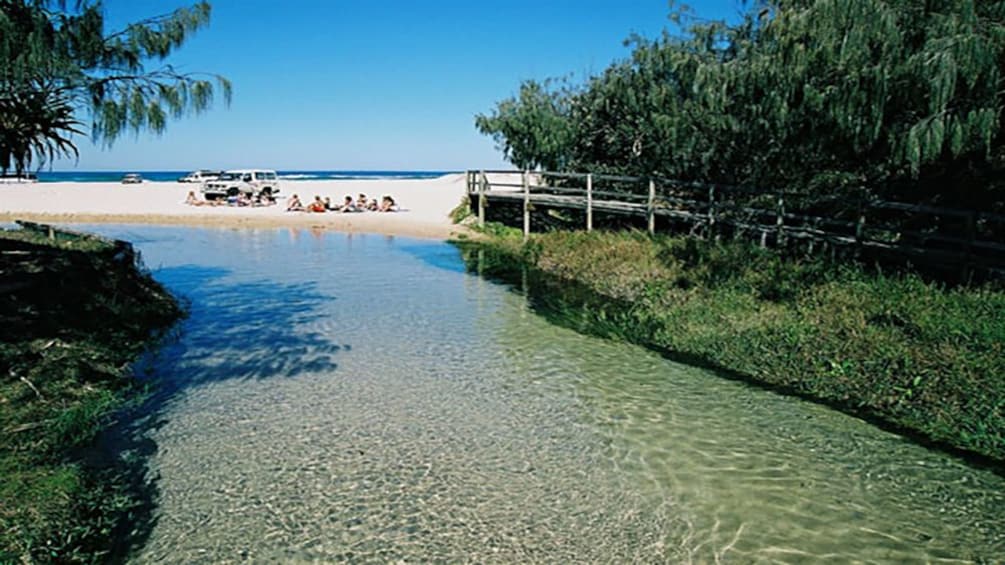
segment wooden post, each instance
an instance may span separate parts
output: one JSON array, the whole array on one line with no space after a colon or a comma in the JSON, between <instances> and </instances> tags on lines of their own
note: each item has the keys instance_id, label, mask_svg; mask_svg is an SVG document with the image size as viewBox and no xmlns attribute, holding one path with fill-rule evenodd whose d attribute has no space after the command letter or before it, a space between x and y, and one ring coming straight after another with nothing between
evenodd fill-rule
<instances>
[{"instance_id":1,"label":"wooden post","mask_svg":"<svg viewBox=\"0 0 1005 565\"><path fill-rule=\"evenodd\" d=\"M592 174L587 174L586 195L586 228L588 232L593 231L593 214L592 210L593 202L592 187L593 189Z\"/></svg>"},{"instance_id":2,"label":"wooden post","mask_svg":"<svg viewBox=\"0 0 1005 565\"><path fill-rule=\"evenodd\" d=\"M777 197L776 222L776 227L777 233L776 237L777 241L776 242L779 247L783 246L785 244L784 223L784 197L780 192Z\"/></svg>"},{"instance_id":3,"label":"wooden post","mask_svg":"<svg viewBox=\"0 0 1005 565\"><path fill-rule=\"evenodd\" d=\"M977 211L970 211L966 218L967 240L966 252L963 271L962 274L964 282L969 283L972 276L973 260L973 244L976 238L976 221Z\"/></svg>"},{"instance_id":4,"label":"wooden post","mask_svg":"<svg viewBox=\"0 0 1005 565\"><path fill-rule=\"evenodd\" d=\"M486 193L487 178L484 171L480 171L480 177L478 182L479 186L478 207L478 222L480 227L484 227L485 223Z\"/></svg>"},{"instance_id":5,"label":"wooden post","mask_svg":"<svg viewBox=\"0 0 1005 565\"><path fill-rule=\"evenodd\" d=\"M655 233L655 181L651 179L649 181L649 188L647 212L648 226L648 230L651 235Z\"/></svg>"},{"instance_id":6,"label":"wooden post","mask_svg":"<svg viewBox=\"0 0 1005 565\"><path fill-rule=\"evenodd\" d=\"M524 170L522 176L523 191L524 195L523 216L523 228L524 238L525 242L529 238L530 230L530 202L529 179L529 175L528 171Z\"/></svg>"},{"instance_id":7,"label":"wooden post","mask_svg":"<svg viewBox=\"0 0 1005 565\"><path fill-rule=\"evenodd\" d=\"M55 232L53 227L51 226L47 226L47 235L49 240L54 240L55 238Z\"/></svg>"},{"instance_id":8,"label":"wooden post","mask_svg":"<svg viewBox=\"0 0 1005 565\"><path fill-rule=\"evenodd\" d=\"M854 246L853 257L860 258L863 252L863 243L865 238L865 234L864 230L866 222L866 213L869 208L868 190L864 187L858 187L857 215L854 228ZM821 247L821 251L826 251L828 245L825 240Z\"/></svg>"},{"instance_id":9,"label":"wooden post","mask_svg":"<svg viewBox=\"0 0 1005 565\"><path fill-rule=\"evenodd\" d=\"M861 254L863 238L864 238L864 226L866 221L865 210L865 206L861 204L859 211L858 217L856 221L855 230L856 254L859 255Z\"/></svg>"},{"instance_id":10,"label":"wooden post","mask_svg":"<svg viewBox=\"0 0 1005 565\"><path fill-rule=\"evenodd\" d=\"M714 239L716 218L715 220L715 188L713 184L708 190L708 198L709 202L708 207L708 239Z\"/></svg>"}]
</instances>

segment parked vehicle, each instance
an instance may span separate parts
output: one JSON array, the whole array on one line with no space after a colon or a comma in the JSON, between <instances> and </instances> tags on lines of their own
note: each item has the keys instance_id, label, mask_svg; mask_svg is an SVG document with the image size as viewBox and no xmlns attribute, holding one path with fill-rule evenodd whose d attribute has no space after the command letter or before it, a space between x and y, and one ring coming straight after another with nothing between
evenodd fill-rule
<instances>
[{"instance_id":1,"label":"parked vehicle","mask_svg":"<svg viewBox=\"0 0 1005 565\"><path fill-rule=\"evenodd\" d=\"M211 180L216 180L221 175L221 171L205 170L198 170L178 179L178 182L185 183L202 183Z\"/></svg>"},{"instance_id":2,"label":"parked vehicle","mask_svg":"<svg viewBox=\"0 0 1005 565\"><path fill-rule=\"evenodd\" d=\"M20 175L14 174L4 174L0 175L0 184L36 183L38 180L36 174L32 173L25 173Z\"/></svg>"},{"instance_id":3,"label":"parked vehicle","mask_svg":"<svg viewBox=\"0 0 1005 565\"><path fill-rule=\"evenodd\" d=\"M260 196L273 198L280 193L279 178L275 170L243 169L226 171L216 179L205 182L202 187L202 193L207 200L232 196L236 196L241 193L251 196Z\"/></svg>"},{"instance_id":4,"label":"parked vehicle","mask_svg":"<svg viewBox=\"0 0 1005 565\"><path fill-rule=\"evenodd\" d=\"M143 182L143 177L139 174L132 173L128 174L125 174L121 180L122 184L138 184Z\"/></svg>"}]
</instances>

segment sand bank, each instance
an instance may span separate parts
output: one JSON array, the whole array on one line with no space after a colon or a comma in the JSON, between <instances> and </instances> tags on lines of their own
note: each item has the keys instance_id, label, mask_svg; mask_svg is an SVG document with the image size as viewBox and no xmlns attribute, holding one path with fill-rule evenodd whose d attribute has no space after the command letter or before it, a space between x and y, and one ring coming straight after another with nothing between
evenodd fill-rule
<instances>
[{"instance_id":1,"label":"sand bank","mask_svg":"<svg viewBox=\"0 0 1005 565\"><path fill-rule=\"evenodd\" d=\"M184 203L189 190L198 190L198 185L169 182L147 182L137 185L125 185L117 183L47 183L0 185L0 220L9 221L16 219L57 223L138 223L233 227L303 227L445 239L465 230L449 221L448 213L460 203L465 193L464 174L454 174L432 179L344 180L316 181L283 181L278 205L268 207L189 206ZM391 213L364 212L346 214L334 212L320 213L286 212L284 202L290 195L297 194L306 205L316 196L330 197L333 203L341 203L346 195L356 197L360 192L377 199L390 194L399 204L402 211Z\"/></svg>"}]
</instances>

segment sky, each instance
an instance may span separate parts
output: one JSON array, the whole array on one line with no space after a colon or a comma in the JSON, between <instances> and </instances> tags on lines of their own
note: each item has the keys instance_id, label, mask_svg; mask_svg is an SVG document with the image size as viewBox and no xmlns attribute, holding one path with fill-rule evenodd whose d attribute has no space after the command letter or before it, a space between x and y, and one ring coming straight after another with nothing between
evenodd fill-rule
<instances>
[{"instance_id":1,"label":"sky","mask_svg":"<svg viewBox=\"0 0 1005 565\"><path fill-rule=\"evenodd\" d=\"M475 130L474 115L490 112L499 101L515 94L522 80L564 77L580 80L631 54L623 41L633 33L654 38L670 25L668 0L288 0L212 0L212 23L200 30L166 61L182 71L218 73L233 81L234 95L229 107L219 99L209 112L170 122L164 134L125 134L110 149L79 138L80 159L55 162L52 170L182 170L254 167L284 170L458 170L507 166L492 140ZM185 0L104 0L108 30L186 5ZM735 20L742 10L743 0L692 0L687 2L699 18Z\"/></svg>"}]
</instances>

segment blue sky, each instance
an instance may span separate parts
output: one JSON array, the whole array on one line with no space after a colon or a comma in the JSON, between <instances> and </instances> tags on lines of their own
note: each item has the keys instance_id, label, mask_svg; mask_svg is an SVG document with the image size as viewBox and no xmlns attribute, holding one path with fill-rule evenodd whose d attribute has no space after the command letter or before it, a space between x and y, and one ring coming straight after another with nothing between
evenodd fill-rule
<instances>
[{"instance_id":1,"label":"blue sky","mask_svg":"<svg viewBox=\"0 0 1005 565\"><path fill-rule=\"evenodd\" d=\"M631 32L653 37L670 24L668 0L293 0L283 3L261 0L213 0L212 24L197 33L168 61L181 70L214 72L228 77L235 87L231 106L219 102L206 114L171 122L163 135L125 135L108 150L81 139L79 162L59 161L54 170L184 170L200 168L266 167L280 169L389 170L455 170L504 166L503 158L491 140L474 130L474 114L489 112L497 101L514 94L521 80L564 76L585 77L630 54L622 42ZM171 0L104 0L109 27L164 13L186 3ZM734 19L742 8L742 0L693 0L688 2L699 17Z\"/></svg>"}]
</instances>

